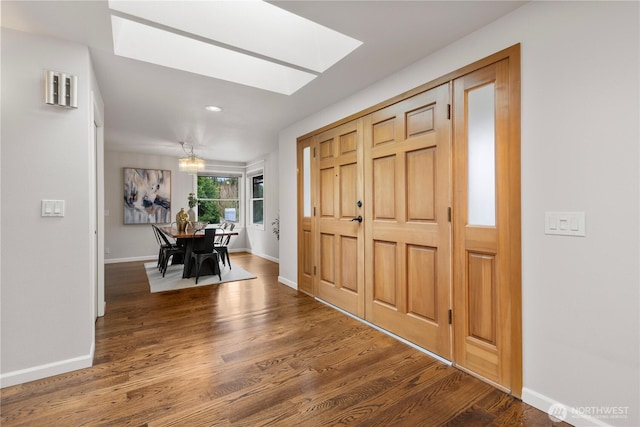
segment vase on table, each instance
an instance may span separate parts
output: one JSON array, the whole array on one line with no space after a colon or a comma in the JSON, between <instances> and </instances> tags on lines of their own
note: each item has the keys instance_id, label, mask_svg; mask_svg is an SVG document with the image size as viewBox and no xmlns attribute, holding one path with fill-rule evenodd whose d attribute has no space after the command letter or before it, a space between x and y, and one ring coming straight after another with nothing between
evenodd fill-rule
<instances>
[{"instance_id":1,"label":"vase on table","mask_svg":"<svg viewBox=\"0 0 640 427\"><path fill-rule=\"evenodd\" d=\"M194 209L191 206L187 212L189 220L192 224L196 222L196 214Z\"/></svg>"},{"instance_id":2,"label":"vase on table","mask_svg":"<svg viewBox=\"0 0 640 427\"><path fill-rule=\"evenodd\" d=\"M176 216L176 221L178 232L183 233L185 232L186 226L189 221L189 217L187 213L184 209L185 208L181 208L181 209Z\"/></svg>"}]
</instances>

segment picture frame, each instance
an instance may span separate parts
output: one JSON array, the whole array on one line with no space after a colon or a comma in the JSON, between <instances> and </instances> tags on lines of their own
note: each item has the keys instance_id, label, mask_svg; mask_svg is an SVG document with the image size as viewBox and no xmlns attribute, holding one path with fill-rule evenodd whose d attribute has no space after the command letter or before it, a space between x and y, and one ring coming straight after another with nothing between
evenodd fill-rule
<instances>
[{"instance_id":1,"label":"picture frame","mask_svg":"<svg viewBox=\"0 0 640 427\"><path fill-rule=\"evenodd\" d=\"M124 224L166 224L171 223L171 170L123 167L124 211Z\"/></svg>"}]
</instances>

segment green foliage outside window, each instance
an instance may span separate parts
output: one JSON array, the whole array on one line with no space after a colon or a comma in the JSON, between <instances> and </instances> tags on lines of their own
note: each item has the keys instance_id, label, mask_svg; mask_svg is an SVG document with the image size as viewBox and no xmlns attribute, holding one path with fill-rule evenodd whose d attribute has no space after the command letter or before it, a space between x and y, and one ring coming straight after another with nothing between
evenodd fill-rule
<instances>
[{"instance_id":1,"label":"green foliage outside window","mask_svg":"<svg viewBox=\"0 0 640 427\"><path fill-rule=\"evenodd\" d=\"M263 200L253 200L253 223L256 224L262 224L264 223L263 214Z\"/></svg>"},{"instance_id":2,"label":"green foliage outside window","mask_svg":"<svg viewBox=\"0 0 640 427\"><path fill-rule=\"evenodd\" d=\"M198 220L214 224L218 224L225 221L230 222L238 222L239 206L238 177L208 176L198 176L197 182L198 212Z\"/></svg>"}]
</instances>

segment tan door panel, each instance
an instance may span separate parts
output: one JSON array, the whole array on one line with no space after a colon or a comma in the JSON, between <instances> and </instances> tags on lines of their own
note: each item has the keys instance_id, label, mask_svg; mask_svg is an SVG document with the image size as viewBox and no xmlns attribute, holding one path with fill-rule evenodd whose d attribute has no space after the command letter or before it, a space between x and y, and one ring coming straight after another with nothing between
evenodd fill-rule
<instances>
[{"instance_id":1,"label":"tan door panel","mask_svg":"<svg viewBox=\"0 0 640 427\"><path fill-rule=\"evenodd\" d=\"M357 203L362 200L362 119L342 125L319 134L315 138L317 150L316 163L318 172L317 227L316 237L317 269L317 297L360 317L364 317L364 301L363 224L352 219L363 214Z\"/></svg>"},{"instance_id":2,"label":"tan door panel","mask_svg":"<svg viewBox=\"0 0 640 427\"><path fill-rule=\"evenodd\" d=\"M364 129L365 183L365 246L366 320L409 340L447 359L451 359L450 329L448 312L450 307L450 289L451 231L448 215L450 196L450 125L448 117L449 85L445 84L365 116Z\"/></svg>"}]
</instances>

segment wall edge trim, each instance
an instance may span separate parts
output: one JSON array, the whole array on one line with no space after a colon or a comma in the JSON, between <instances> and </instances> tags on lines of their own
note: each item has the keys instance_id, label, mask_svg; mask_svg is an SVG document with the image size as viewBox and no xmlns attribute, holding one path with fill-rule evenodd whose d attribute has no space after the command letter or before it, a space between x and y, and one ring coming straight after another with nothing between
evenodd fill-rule
<instances>
[{"instance_id":1,"label":"wall edge trim","mask_svg":"<svg viewBox=\"0 0 640 427\"><path fill-rule=\"evenodd\" d=\"M41 379L82 369L93 366L93 362L95 347L92 343L89 354L68 359L27 368L11 372L0 374L0 388L3 388Z\"/></svg>"},{"instance_id":2,"label":"wall edge trim","mask_svg":"<svg viewBox=\"0 0 640 427\"><path fill-rule=\"evenodd\" d=\"M548 414L552 407L557 407L566 409L566 417L563 421L576 426L587 425L593 425L603 427L612 427L612 425L606 423L602 420L583 413L579 408L575 408L551 398L543 394L526 387L523 387L522 392L522 401Z\"/></svg>"},{"instance_id":3,"label":"wall edge trim","mask_svg":"<svg viewBox=\"0 0 640 427\"><path fill-rule=\"evenodd\" d=\"M298 290L297 283L294 282L289 280L284 277L279 275L277 281L278 279L278 282L295 290Z\"/></svg>"}]
</instances>

